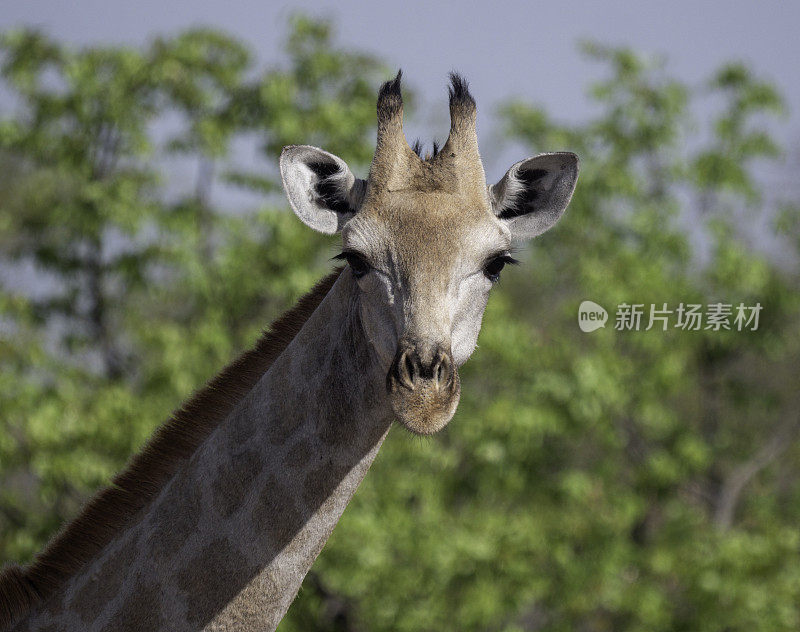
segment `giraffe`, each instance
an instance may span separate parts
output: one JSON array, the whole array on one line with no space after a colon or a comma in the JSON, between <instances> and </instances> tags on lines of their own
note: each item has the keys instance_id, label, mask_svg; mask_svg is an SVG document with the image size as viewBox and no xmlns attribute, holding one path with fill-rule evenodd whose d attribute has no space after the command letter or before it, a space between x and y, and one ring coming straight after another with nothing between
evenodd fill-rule
<instances>
[{"instance_id":1,"label":"giraffe","mask_svg":"<svg viewBox=\"0 0 800 632\"><path fill-rule=\"evenodd\" d=\"M433 434L452 420L461 394L458 369L474 351L488 295L510 257L511 242L533 238L553 226L565 211L577 182L578 158L569 152L543 154L515 163L497 183L487 188L475 130L476 107L465 80L453 73L449 89L451 128L445 145L424 158L409 146L402 131L401 73L380 87L377 104L377 144L367 180L356 178L342 158L307 144L285 147L280 157L281 178L292 210L310 228L325 233L341 233L343 266L332 273L268 330L255 346L224 370L171 417L139 455L26 568L9 567L0 580L0 629L17 632L94 631L274 631L377 453L394 419L413 433Z\"/></svg>"}]
</instances>

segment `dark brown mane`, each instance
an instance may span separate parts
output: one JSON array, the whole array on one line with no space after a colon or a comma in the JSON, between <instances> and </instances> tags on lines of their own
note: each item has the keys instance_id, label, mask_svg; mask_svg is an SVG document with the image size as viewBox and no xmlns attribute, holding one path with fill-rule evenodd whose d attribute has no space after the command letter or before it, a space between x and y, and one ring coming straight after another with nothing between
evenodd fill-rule
<instances>
[{"instance_id":1,"label":"dark brown mane","mask_svg":"<svg viewBox=\"0 0 800 632\"><path fill-rule=\"evenodd\" d=\"M337 269L317 283L314 288L271 325L254 346L230 364L179 408L154 434L142 450L130 460L126 468L114 477L110 485L96 494L84 507L81 513L55 536L44 550L27 567L9 566L0 575L0 628L4 629L23 616L36 604L47 598L92 559L154 499L181 466L251 389L296 335L332 287L341 269Z\"/></svg>"}]
</instances>

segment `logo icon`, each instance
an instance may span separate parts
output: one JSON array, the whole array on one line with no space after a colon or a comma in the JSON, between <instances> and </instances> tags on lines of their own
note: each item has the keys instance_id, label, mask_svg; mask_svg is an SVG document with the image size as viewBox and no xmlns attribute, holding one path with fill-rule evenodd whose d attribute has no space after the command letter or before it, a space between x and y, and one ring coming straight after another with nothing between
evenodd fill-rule
<instances>
[{"instance_id":1,"label":"logo icon","mask_svg":"<svg viewBox=\"0 0 800 632\"><path fill-rule=\"evenodd\" d=\"M605 326L608 318L608 313L603 307L592 301L586 300L580 303L578 314L578 325L583 332L591 332Z\"/></svg>"}]
</instances>

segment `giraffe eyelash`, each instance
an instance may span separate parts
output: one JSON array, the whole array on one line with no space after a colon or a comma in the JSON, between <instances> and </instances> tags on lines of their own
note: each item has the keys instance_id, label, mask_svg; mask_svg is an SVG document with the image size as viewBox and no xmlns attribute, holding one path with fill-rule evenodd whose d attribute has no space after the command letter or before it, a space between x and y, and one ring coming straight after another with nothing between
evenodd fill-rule
<instances>
[{"instance_id":1,"label":"giraffe eyelash","mask_svg":"<svg viewBox=\"0 0 800 632\"><path fill-rule=\"evenodd\" d=\"M349 266L353 272L354 276L358 279L366 275L370 271L371 267L365 258L360 254L354 251L345 250L331 259L336 260L345 261Z\"/></svg>"}]
</instances>

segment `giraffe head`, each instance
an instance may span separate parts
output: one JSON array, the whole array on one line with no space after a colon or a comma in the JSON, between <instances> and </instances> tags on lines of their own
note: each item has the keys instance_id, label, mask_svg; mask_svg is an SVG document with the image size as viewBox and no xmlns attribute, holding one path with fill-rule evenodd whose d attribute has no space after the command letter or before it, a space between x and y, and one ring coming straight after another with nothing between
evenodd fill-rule
<instances>
[{"instance_id":1,"label":"giraffe head","mask_svg":"<svg viewBox=\"0 0 800 632\"><path fill-rule=\"evenodd\" d=\"M408 144L402 130L402 100L399 75L382 86L377 101L378 126L377 145L367 181L355 177L343 159L313 146L288 146L279 158L282 180L292 209L305 224L325 234L341 232L344 258L357 282L357 306L365 335L387 372L386 385L389 401L398 420L414 433L430 434L444 427L454 415L460 396L458 369L474 351L489 293L505 264L513 262L510 253L511 243L531 239L553 226L567 208L578 177L578 157L571 153L550 153L528 158L513 165L498 183L488 187L477 145L475 102L462 78L452 74L449 91L451 127L447 143L424 160Z\"/></svg>"}]
</instances>

